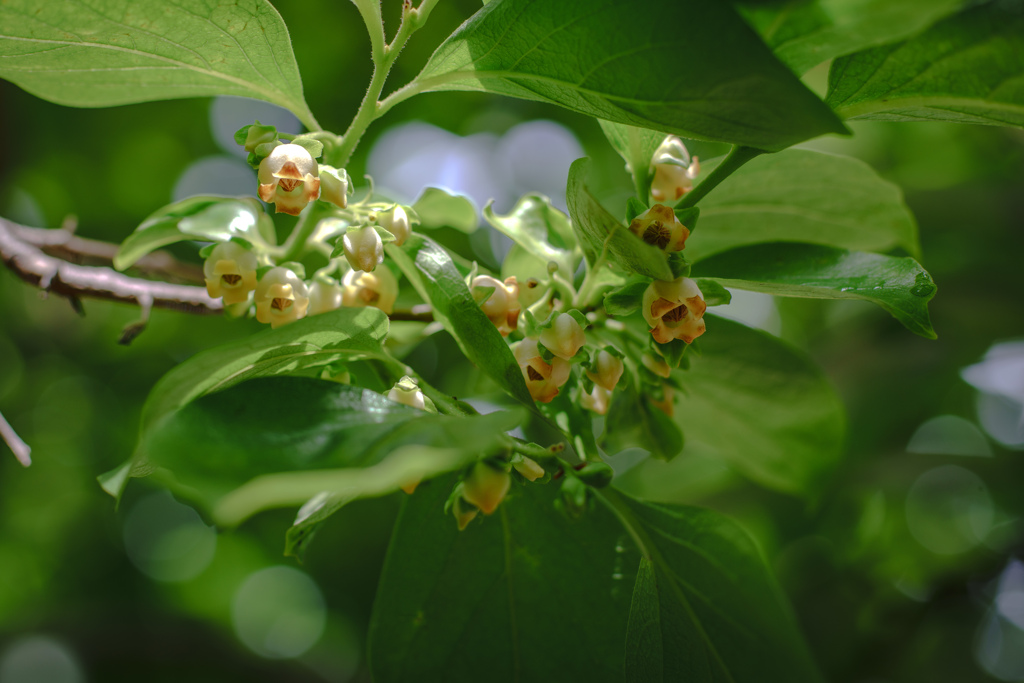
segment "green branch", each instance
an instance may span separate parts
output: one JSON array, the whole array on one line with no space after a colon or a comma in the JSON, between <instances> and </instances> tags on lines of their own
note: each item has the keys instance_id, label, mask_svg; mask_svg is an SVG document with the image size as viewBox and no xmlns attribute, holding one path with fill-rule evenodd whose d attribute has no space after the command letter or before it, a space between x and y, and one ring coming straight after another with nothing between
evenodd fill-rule
<instances>
[{"instance_id":1,"label":"green branch","mask_svg":"<svg viewBox=\"0 0 1024 683\"><path fill-rule=\"evenodd\" d=\"M725 159L699 184L690 192L686 194L683 199L674 207L678 210L692 207L723 181L747 162L766 152L765 150L742 146L734 146Z\"/></svg>"}]
</instances>

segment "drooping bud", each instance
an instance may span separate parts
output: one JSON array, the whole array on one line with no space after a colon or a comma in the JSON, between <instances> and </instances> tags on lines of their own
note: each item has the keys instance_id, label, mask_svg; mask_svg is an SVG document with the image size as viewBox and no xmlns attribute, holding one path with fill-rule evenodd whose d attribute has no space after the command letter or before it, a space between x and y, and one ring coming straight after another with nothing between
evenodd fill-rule
<instances>
[{"instance_id":1,"label":"drooping bud","mask_svg":"<svg viewBox=\"0 0 1024 683\"><path fill-rule=\"evenodd\" d=\"M511 478L508 472L501 470L482 461L478 461L474 466L470 474L464 481L463 498L474 505L487 515L492 514L498 507L510 488Z\"/></svg>"},{"instance_id":2,"label":"drooping bud","mask_svg":"<svg viewBox=\"0 0 1024 683\"><path fill-rule=\"evenodd\" d=\"M652 171L654 176L651 186L651 194L655 201L675 201L679 199L693 188L693 181L699 173L699 159L695 157L691 158L683 143L678 137L670 135L666 137L653 156L652 161Z\"/></svg>"},{"instance_id":3,"label":"drooping bud","mask_svg":"<svg viewBox=\"0 0 1024 683\"><path fill-rule=\"evenodd\" d=\"M611 392L600 385L595 384L591 393L581 392L580 399L580 404L584 408L600 415L606 415L609 409Z\"/></svg>"},{"instance_id":4,"label":"drooping bud","mask_svg":"<svg viewBox=\"0 0 1024 683\"><path fill-rule=\"evenodd\" d=\"M616 386L624 371L624 365L622 359L603 349L597 354L594 366L592 370L587 371L587 375L594 383L611 392Z\"/></svg>"},{"instance_id":5,"label":"drooping bud","mask_svg":"<svg viewBox=\"0 0 1024 683\"><path fill-rule=\"evenodd\" d=\"M343 237L344 254L353 269L368 272L373 271L384 259L383 243L381 237L373 227L368 226L360 228L349 228Z\"/></svg>"},{"instance_id":6,"label":"drooping bud","mask_svg":"<svg viewBox=\"0 0 1024 683\"><path fill-rule=\"evenodd\" d=\"M413 494L415 490L421 482L420 478L415 480L415 481L401 485L400 487L402 491L409 495Z\"/></svg>"},{"instance_id":7,"label":"drooping bud","mask_svg":"<svg viewBox=\"0 0 1024 683\"><path fill-rule=\"evenodd\" d=\"M561 313L554 319L549 327L541 332L539 338L540 342L557 357L567 360L572 358L586 342L584 330L576 319L568 313Z\"/></svg>"},{"instance_id":8,"label":"drooping bud","mask_svg":"<svg viewBox=\"0 0 1024 683\"><path fill-rule=\"evenodd\" d=\"M332 280L329 282L316 278L310 287L309 300L309 306L307 314L311 316L335 310L342 306L342 288L336 281Z\"/></svg>"},{"instance_id":9,"label":"drooping bud","mask_svg":"<svg viewBox=\"0 0 1024 683\"><path fill-rule=\"evenodd\" d=\"M485 275L477 275L470 284L474 295L478 299L485 294L480 290L493 287L493 291L481 305L481 309L496 327L502 336L506 336L517 328L520 306L518 299L519 287L515 276L508 277L504 283L491 276Z\"/></svg>"},{"instance_id":10,"label":"drooping bud","mask_svg":"<svg viewBox=\"0 0 1024 683\"><path fill-rule=\"evenodd\" d=\"M694 280L683 277L670 281L653 281L643 295L642 316L651 327L650 331L655 341L663 345L674 339L682 339L685 343L690 343L705 332L703 317L706 307L703 296Z\"/></svg>"},{"instance_id":11,"label":"drooping bud","mask_svg":"<svg viewBox=\"0 0 1024 683\"><path fill-rule=\"evenodd\" d=\"M407 213L401 206L397 205L390 209L377 213L377 224L395 236L395 244L400 247L408 238L411 233L411 223Z\"/></svg>"},{"instance_id":12,"label":"drooping bud","mask_svg":"<svg viewBox=\"0 0 1024 683\"><path fill-rule=\"evenodd\" d=\"M544 468L534 460L528 457L521 455L516 455L512 461L512 465L520 475L532 482L544 476L546 472Z\"/></svg>"},{"instance_id":13,"label":"drooping bud","mask_svg":"<svg viewBox=\"0 0 1024 683\"><path fill-rule=\"evenodd\" d=\"M348 174L344 169L339 169L326 165L319 165L320 189L320 200L332 203L341 208L347 208L347 197L350 186Z\"/></svg>"},{"instance_id":14,"label":"drooping bud","mask_svg":"<svg viewBox=\"0 0 1024 683\"><path fill-rule=\"evenodd\" d=\"M415 379L409 376L404 376L389 390L387 397L389 400L422 410L426 410L425 401L425 397L423 393Z\"/></svg>"},{"instance_id":15,"label":"drooping bud","mask_svg":"<svg viewBox=\"0 0 1024 683\"><path fill-rule=\"evenodd\" d=\"M667 384L662 384L662 392L663 396L660 400L653 397L649 398L649 401L652 406L658 409L670 418L674 415L674 392L671 386Z\"/></svg>"},{"instance_id":16,"label":"drooping bud","mask_svg":"<svg viewBox=\"0 0 1024 683\"><path fill-rule=\"evenodd\" d=\"M654 374L667 379L671 373L671 368L665 360L650 353L644 353L641 358L643 365Z\"/></svg>"},{"instance_id":17,"label":"drooping bud","mask_svg":"<svg viewBox=\"0 0 1024 683\"><path fill-rule=\"evenodd\" d=\"M550 364L544 360L539 351L536 339L528 338L512 345L513 353L523 373L528 390L534 399L543 403L549 402L559 393L559 389L570 377L571 363L559 357L552 358Z\"/></svg>"},{"instance_id":18,"label":"drooping bud","mask_svg":"<svg viewBox=\"0 0 1024 683\"><path fill-rule=\"evenodd\" d=\"M256 255L236 242L229 241L216 245L204 263L203 269L207 291L212 298L223 297L224 304L229 305L247 301L249 293L257 288L257 271L258 263Z\"/></svg>"},{"instance_id":19,"label":"drooping bud","mask_svg":"<svg viewBox=\"0 0 1024 683\"><path fill-rule=\"evenodd\" d=\"M309 302L309 290L305 283L290 269L283 267L276 267L265 273L255 289L256 317L260 323L270 323L273 329L302 318L306 315Z\"/></svg>"},{"instance_id":20,"label":"drooping bud","mask_svg":"<svg viewBox=\"0 0 1024 683\"><path fill-rule=\"evenodd\" d=\"M459 531L463 531L468 525L479 513L479 509L471 505L460 496L454 500L452 507L452 512L456 519Z\"/></svg>"},{"instance_id":21,"label":"drooping bud","mask_svg":"<svg viewBox=\"0 0 1024 683\"><path fill-rule=\"evenodd\" d=\"M253 153L257 147L264 144L273 143L277 141L277 131L275 127L271 125L263 125L257 120L254 125L245 126L235 133L235 142L243 146L246 152Z\"/></svg>"},{"instance_id":22,"label":"drooping bud","mask_svg":"<svg viewBox=\"0 0 1024 683\"><path fill-rule=\"evenodd\" d=\"M345 274L342 281L343 306L354 307L374 306L390 316L398 293L398 284L396 279L387 267L381 267L370 273L357 270L352 270Z\"/></svg>"},{"instance_id":23,"label":"drooping bud","mask_svg":"<svg viewBox=\"0 0 1024 683\"><path fill-rule=\"evenodd\" d=\"M661 204L656 204L634 218L629 225L630 231L646 243L668 252L674 252L682 250L690 233L689 229L678 221L672 208Z\"/></svg>"},{"instance_id":24,"label":"drooping bud","mask_svg":"<svg viewBox=\"0 0 1024 683\"><path fill-rule=\"evenodd\" d=\"M263 201L275 204L276 212L298 215L312 200L317 199L320 193L320 183L318 165L308 150L298 144L284 144L276 147L260 164L258 173L259 185L259 196Z\"/></svg>"}]
</instances>

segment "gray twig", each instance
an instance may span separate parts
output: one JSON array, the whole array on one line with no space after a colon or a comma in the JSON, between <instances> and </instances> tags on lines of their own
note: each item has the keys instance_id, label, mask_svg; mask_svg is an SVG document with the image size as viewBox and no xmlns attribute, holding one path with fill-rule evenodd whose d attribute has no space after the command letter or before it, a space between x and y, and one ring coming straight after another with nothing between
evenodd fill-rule
<instances>
[{"instance_id":1,"label":"gray twig","mask_svg":"<svg viewBox=\"0 0 1024 683\"><path fill-rule=\"evenodd\" d=\"M6 420L1 412L0 414L0 436L5 441L21 464L26 467L31 466L31 449L18 435Z\"/></svg>"}]
</instances>

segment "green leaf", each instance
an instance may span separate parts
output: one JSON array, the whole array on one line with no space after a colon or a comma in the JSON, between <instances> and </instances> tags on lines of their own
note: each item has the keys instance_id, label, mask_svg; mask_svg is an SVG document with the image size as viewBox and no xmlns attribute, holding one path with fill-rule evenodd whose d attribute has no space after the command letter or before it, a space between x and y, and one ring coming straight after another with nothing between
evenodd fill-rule
<instances>
[{"instance_id":1,"label":"green leaf","mask_svg":"<svg viewBox=\"0 0 1024 683\"><path fill-rule=\"evenodd\" d=\"M704 278L694 278L695 281L703 296L707 306L728 305L731 301L731 292L716 280Z\"/></svg>"},{"instance_id":2,"label":"green leaf","mask_svg":"<svg viewBox=\"0 0 1024 683\"><path fill-rule=\"evenodd\" d=\"M424 300L431 303L435 317L455 338L466 357L494 381L503 391L530 408L536 410L535 404L527 388L521 371L506 341L482 311L450 257L442 247L423 235L412 234L401 248L389 243L385 249L413 285Z\"/></svg>"},{"instance_id":3,"label":"green leaf","mask_svg":"<svg viewBox=\"0 0 1024 683\"><path fill-rule=\"evenodd\" d=\"M672 459L682 452L684 444L684 438L679 426L668 416L650 403L646 395L639 394L631 382L623 391L616 391L613 395L613 403L609 411L604 432L601 439L601 445L610 454L618 453L628 448L638 447L649 451L654 458L667 461Z\"/></svg>"},{"instance_id":4,"label":"green leaf","mask_svg":"<svg viewBox=\"0 0 1024 683\"><path fill-rule=\"evenodd\" d=\"M629 682L676 681L727 681L731 683L818 683L821 679L780 588L764 563L756 546L742 529L719 513L694 507L655 505L638 501L612 488L596 494L614 510L643 554L634 589L626 639L625 680Z\"/></svg>"},{"instance_id":5,"label":"green leaf","mask_svg":"<svg viewBox=\"0 0 1024 683\"><path fill-rule=\"evenodd\" d=\"M385 683L424 681L510 683L518 681L586 681L590 683L618 683L622 680L625 629L634 571L639 559L610 509L595 505L577 521L556 512L553 506L559 486L515 483L504 502L492 516L478 518L461 533L443 507L454 482L437 479L424 484L404 502L391 542L379 586L370 628L369 659L375 682Z\"/></svg>"},{"instance_id":6,"label":"green leaf","mask_svg":"<svg viewBox=\"0 0 1024 683\"><path fill-rule=\"evenodd\" d=\"M937 20L954 11L962 4L962 0L813 0L797 3L790 0L748 0L740 5L740 11L779 58L798 74L802 74L812 67L829 59L911 36L926 28Z\"/></svg>"},{"instance_id":7,"label":"green leaf","mask_svg":"<svg viewBox=\"0 0 1024 683\"><path fill-rule=\"evenodd\" d=\"M643 295L651 283L645 279L638 281L632 281L625 285L609 292L604 297L603 302L607 313L612 316L625 317L639 310L642 304Z\"/></svg>"},{"instance_id":8,"label":"green leaf","mask_svg":"<svg viewBox=\"0 0 1024 683\"><path fill-rule=\"evenodd\" d=\"M602 120L598 120L603 132L613 147L626 162L627 168L633 177L637 196L647 200L652 177L650 171L651 163L655 152L667 135L659 131Z\"/></svg>"},{"instance_id":9,"label":"green leaf","mask_svg":"<svg viewBox=\"0 0 1024 683\"><path fill-rule=\"evenodd\" d=\"M475 231L478 226L478 212L473 200L463 194L454 194L440 188L426 186L414 203L412 207L420 219L422 226L426 228L451 227L467 234Z\"/></svg>"},{"instance_id":10,"label":"green leaf","mask_svg":"<svg viewBox=\"0 0 1024 683\"><path fill-rule=\"evenodd\" d=\"M883 179L868 165L856 159L805 150L794 149L771 155L762 155L747 163L700 201L700 229L689 238L685 252L692 262L735 247L760 242L789 241L805 242L865 251L884 251L898 245L914 256L919 253L917 226L898 186ZM706 173L721 162L716 160L703 165Z\"/></svg>"},{"instance_id":11,"label":"green leaf","mask_svg":"<svg viewBox=\"0 0 1024 683\"><path fill-rule=\"evenodd\" d=\"M484 209L484 217L489 223L543 263L556 262L563 277L571 280L576 270L580 257L579 249L568 217L552 205L547 197L537 194L529 194L521 197L509 214L502 216L495 214L491 202Z\"/></svg>"},{"instance_id":12,"label":"green leaf","mask_svg":"<svg viewBox=\"0 0 1024 683\"><path fill-rule=\"evenodd\" d=\"M696 450L717 454L740 473L765 486L794 494L814 488L834 467L842 455L845 417L842 403L820 369L806 355L770 334L706 313L707 331L697 342L700 354L688 354L691 369L680 375L684 390L677 393L674 418Z\"/></svg>"},{"instance_id":13,"label":"green leaf","mask_svg":"<svg viewBox=\"0 0 1024 683\"><path fill-rule=\"evenodd\" d=\"M806 244L776 243L737 248L702 261L694 268L703 277L717 279L725 286L783 296L832 299L847 298L863 299L878 304L914 333L932 339L937 338L930 321L927 305L937 290L929 274L911 257L894 257Z\"/></svg>"},{"instance_id":14,"label":"green leaf","mask_svg":"<svg viewBox=\"0 0 1024 683\"><path fill-rule=\"evenodd\" d=\"M0 5L0 75L35 95L58 104L81 107L103 107L167 99L232 95L261 99L289 109L309 128L320 129L304 101L302 85L286 26L277 11L265 0L229 0L212 4L199 0L150 0L140 3L100 0L86 4L72 0L11 0Z\"/></svg>"},{"instance_id":15,"label":"green leaf","mask_svg":"<svg viewBox=\"0 0 1024 683\"><path fill-rule=\"evenodd\" d=\"M534 3L530 0L498 0L483 7L438 48L414 83L416 91L479 90L556 104L601 119L701 139L717 140L775 151L824 133L846 133L845 128L823 104L779 61L727 3L698 0L651 0L639 8L633 0ZM692 27L683 36L670 27Z\"/></svg>"},{"instance_id":16,"label":"green leaf","mask_svg":"<svg viewBox=\"0 0 1024 683\"><path fill-rule=\"evenodd\" d=\"M143 407L141 422L143 434L159 419L198 397L211 392L225 389L240 382L259 377L292 374L307 368L325 366L342 359L352 360L379 356L382 352L382 344L387 335L388 318L380 309L365 307L361 308L345 308L305 318L280 328L266 330L252 336L196 354L167 373L153 388Z\"/></svg>"},{"instance_id":17,"label":"green leaf","mask_svg":"<svg viewBox=\"0 0 1024 683\"><path fill-rule=\"evenodd\" d=\"M175 203L162 208L143 221L133 233L124 240L113 260L114 267L120 271L128 268L144 255L164 246L184 240L195 240L223 242L236 238L263 245L274 244L274 229L272 219L266 214L258 200L246 197L195 196Z\"/></svg>"},{"instance_id":18,"label":"green leaf","mask_svg":"<svg viewBox=\"0 0 1024 683\"><path fill-rule=\"evenodd\" d=\"M830 72L828 102L841 117L901 121L938 120L993 125L1024 127L1024 14L1009 4L991 2L970 8L933 26L926 31L904 42L868 50L834 61Z\"/></svg>"},{"instance_id":19,"label":"green leaf","mask_svg":"<svg viewBox=\"0 0 1024 683\"><path fill-rule=\"evenodd\" d=\"M592 267L607 263L622 270L661 280L674 280L665 252L645 243L633 234L603 207L590 192L585 183L591 162L587 157L574 161L569 170L567 194L567 203L573 226L588 261Z\"/></svg>"}]
</instances>

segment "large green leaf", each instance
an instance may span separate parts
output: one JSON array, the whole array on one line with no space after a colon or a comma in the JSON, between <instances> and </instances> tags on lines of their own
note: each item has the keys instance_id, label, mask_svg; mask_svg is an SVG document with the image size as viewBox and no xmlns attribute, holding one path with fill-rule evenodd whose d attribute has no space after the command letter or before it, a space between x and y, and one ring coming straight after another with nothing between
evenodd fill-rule
<instances>
[{"instance_id":1,"label":"large green leaf","mask_svg":"<svg viewBox=\"0 0 1024 683\"><path fill-rule=\"evenodd\" d=\"M483 213L486 220L495 228L512 239L520 246L545 264L552 262L556 263L562 276L572 281L580 258L580 252L568 217L552 205L547 197L537 194L523 195L509 213L503 216L494 213L492 203L486 206Z\"/></svg>"},{"instance_id":2,"label":"large green leaf","mask_svg":"<svg viewBox=\"0 0 1024 683\"><path fill-rule=\"evenodd\" d=\"M553 103L598 118L685 136L776 150L825 133L843 133L846 129L822 103L779 61L727 3L698 0L650 0L639 7L633 0L597 0L590 2L537 2L533 0L494 0L481 9L439 47L414 83L416 90L483 90L510 96Z\"/></svg>"},{"instance_id":3,"label":"large green leaf","mask_svg":"<svg viewBox=\"0 0 1024 683\"><path fill-rule=\"evenodd\" d=\"M959 7L964 0L815 0L796 2L792 0L748 0L740 5L741 11L779 58L799 74L826 60L907 37L918 32Z\"/></svg>"},{"instance_id":4,"label":"large green leaf","mask_svg":"<svg viewBox=\"0 0 1024 683\"><path fill-rule=\"evenodd\" d=\"M454 337L465 355L503 390L528 407L535 410L535 404L527 388L521 371L507 343L480 308L451 258L443 248L425 236L413 234L401 248L390 243L385 249L417 290L421 297L432 304L434 315Z\"/></svg>"},{"instance_id":5,"label":"large green leaf","mask_svg":"<svg viewBox=\"0 0 1024 683\"><path fill-rule=\"evenodd\" d=\"M734 523L716 512L692 507L653 505L639 501L610 488L598 494L619 516L643 554L635 584L626 639L625 680L629 683L684 681L736 683L814 683L822 680L804 643L784 597L747 534Z\"/></svg>"},{"instance_id":6,"label":"large green leaf","mask_svg":"<svg viewBox=\"0 0 1024 683\"><path fill-rule=\"evenodd\" d=\"M102 107L174 98L231 95L259 98L292 110L307 126L318 127L304 100L302 86L286 26L278 13L267 0L228 0L211 4L202 0L148 0L139 3L122 0L10 0L0 4L0 75L35 95L59 104L82 107Z\"/></svg>"},{"instance_id":7,"label":"large green leaf","mask_svg":"<svg viewBox=\"0 0 1024 683\"><path fill-rule=\"evenodd\" d=\"M434 187L425 187L414 203L412 207L424 228L437 228L447 226L468 234L474 232L478 226L478 210L472 199L465 195L451 193L445 189Z\"/></svg>"},{"instance_id":8,"label":"large green leaf","mask_svg":"<svg viewBox=\"0 0 1024 683\"><path fill-rule=\"evenodd\" d=\"M275 244L275 238L273 221L263 209L259 201L251 197L194 196L162 208L145 219L123 242L113 260L116 269L125 270L146 254L163 246L185 240L226 241L235 236L254 243Z\"/></svg>"},{"instance_id":9,"label":"large green leaf","mask_svg":"<svg viewBox=\"0 0 1024 683\"><path fill-rule=\"evenodd\" d=\"M742 474L763 485L794 494L812 489L832 470L842 455L845 417L842 403L819 368L805 355L774 336L707 313L705 317L707 331L697 342L700 354L690 354L690 369L680 375L684 390L676 395L675 419L686 435L687 443L703 453L715 453Z\"/></svg>"},{"instance_id":10,"label":"large green leaf","mask_svg":"<svg viewBox=\"0 0 1024 683\"><path fill-rule=\"evenodd\" d=\"M495 515L476 520L462 533L442 508L454 482L438 479L422 485L405 503L393 536L378 590L370 632L370 659L375 681L386 683L431 681L509 683L525 681L585 681L596 683L621 681L626 620L638 556L609 509L597 506L578 520L571 520L553 509L558 484L515 484Z\"/></svg>"},{"instance_id":11,"label":"large green leaf","mask_svg":"<svg viewBox=\"0 0 1024 683\"><path fill-rule=\"evenodd\" d=\"M666 137L664 132L600 120L599 123L609 142L626 162L628 169L633 177L637 195L646 200L651 181L650 167L654 154Z\"/></svg>"},{"instance_id":12,"label":"large green leaf","mask_svg":"<svg viewBox=\"0 0 1024 683\"><path fill-rule=\"evenodd\" d=\"M574 161L569 170L567 193L567 203L573 226L590 266L602 266L607 264L620 269L660 280L673 280L673 275L665 252L644 242L632 233L604 208L590 192L586 185L586 179L591 162L587 157Z\"/></svg>"},{"instance_id":13,"label":"large green leaf","mask_svg":"<svg viewBox=\"0 0 1024 683\"><path fill-rule=\"evenodd\" d=\"M881 178L870 166L856 159L794 148L772 155L762 155L747 163L700 201L700 225L688 241L685 253L688 259L695 262L721 251L758 242L797 241L864 251L883 251L898 245L914 256L919 253L917 227L898 186ZM705 171L715 168L720 159L704 164Z\"/></svg>"},{"instance_id":14,"label":"large green leaf","mask_svg":"<svg viewBox=\"0 0 1024 683\"><path fill-rule=\"evenodd\" d=\"M937 290L929 274L912 258L890 256L796 243L773 243L739 248L719 254L694 266L694 271L702 277L718 279L725 286L783 296L832 299L847 298L862 299L878 304L916 334L929 338L936 337L930 321L927 305Z\"/></svg>"},{"instance_id":15,"label":"large green leaf","mask_svg":"<svg viewBox=\"0 0 1024 683\"><path fill-rule=\"evenodd\" d=\"M903 121L937 120L994 125L1024 127L1024 14L1010 4L990 2L966 10L935 25L923 33L904 42L868 50L835 61L830 72L828 103L843 117Z\"/></svg>"}]
</instances>

